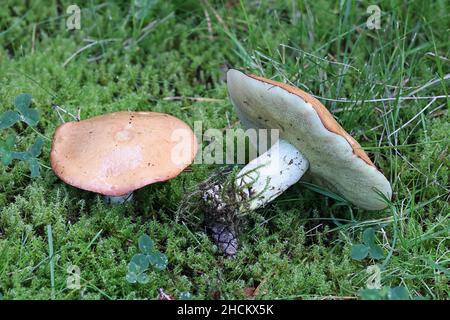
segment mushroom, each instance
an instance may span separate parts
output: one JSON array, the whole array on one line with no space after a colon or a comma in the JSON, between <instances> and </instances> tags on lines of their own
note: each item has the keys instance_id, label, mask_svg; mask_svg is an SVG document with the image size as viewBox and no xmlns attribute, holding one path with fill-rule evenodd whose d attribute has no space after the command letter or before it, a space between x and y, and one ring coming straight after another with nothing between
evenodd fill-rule
<instances>
[{"instance_id":1,"label":"mushroom","mask_svg":"<svg viewBox=\"0 0 450 320\"><path fill-rule=\"evenodd\" d=\"M119 203L131 198L132 192L147 185L168 180L175 177L191 164L197 152L197 144L195 135L189 126L182 121L170 115L154 112L116 112L77 122L68 122L58 127L54 135L50 157L51 165L56 175L62 180L68 184L81 189L104 195L106 203Z\"/></svg>"},{"instance_id":2,"label":"mushroom","mask_svg":"<svg viewBox=\"0 0 450 320\"><path fill-rule=\"evenodd\" d=\"M381 210L387 206L384 198L391 199L392 192L390 183L386 178L375 166L356 140L349 135L337 122L325 107L313 96L293 86L252 75L248 75L232 69L227 72L227 84L230 98L243 125L248 128L263 129L280 129L280 139L267 151L247 164L237 175L236 186L244 186L243 190L249 200L249 209L256 209L267 204L302 178L303 174L309 169L313 182L341 195L355 205L367 210Z\"/></svg>"}]
</instances>

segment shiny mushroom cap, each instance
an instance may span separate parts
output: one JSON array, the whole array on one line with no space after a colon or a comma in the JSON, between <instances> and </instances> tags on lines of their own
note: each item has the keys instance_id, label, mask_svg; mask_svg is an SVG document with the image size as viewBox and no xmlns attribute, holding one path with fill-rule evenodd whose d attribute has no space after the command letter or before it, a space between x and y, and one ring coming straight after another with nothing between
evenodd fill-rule
<instances>
[{"instance_id":1,"label":"shiny mushroom cap","mask_svg":"<svg viewBox=\"0 0 450 320\"><path fill-rule=\"evenodd\" d=\"M182 121L172 116L166 114L153 112L116 112L77 122L69 122L58 127L54 135L50 158L52 167L56 175L65 182L78 188L109 196L119 196L127 194L142 187L156 182L165 181L175 177L191 164L197 152L197 142L194 134L190 127Z\"/></svg>"},{"instance_id":2,"label":"shiny mushroom cap","mask_svg":"<svg viewBox=\"0 0 450 320\"><path fill-rule=\"evenodd\" d=\"M295 87L282 83L252 75L248 75L233 69L228 71L227 78L227 84L230 97L244 126L252 128L267 128L280 130L280 138L286 140L295 146L303 154L310 164L310 173L316 183L320 184L341 195L351 202L360 207L369 210L381 210L387 206L378 192L390 199L392 194L391 185L385 177L375 166L361 147L336 121L326 108L316 99L307 93Z\"/></svg>"}]
</instances>

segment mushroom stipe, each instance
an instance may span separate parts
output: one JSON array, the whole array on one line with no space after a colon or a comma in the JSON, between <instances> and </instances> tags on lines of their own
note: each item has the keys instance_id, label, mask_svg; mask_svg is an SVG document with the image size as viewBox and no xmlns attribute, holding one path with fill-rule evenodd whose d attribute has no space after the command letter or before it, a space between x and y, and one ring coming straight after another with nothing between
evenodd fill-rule
<instances>
[{"instance_id":1,"label":"mushroom stipe","mask_svg":"<svg viewBox=\"0 0 450 320\"><path fill-rule=\"evenodd\" d=\"M279 186L283 192L291 185L297 182L307 170L315 183L325 187L342 196L355 205L367 210L383 210L387 205L385 199L391 199L392 192L390 183L385 177L375 166L356 140L347 133L319 101L307 93L295 87L252 75L246 75L239 71L231 69L227 75L227 82L229 95L241 121L245 127L259 129L280 129L280 140L267 153L278 154L279 158L290 157L296 150L295 159L296 166L287 167L291 170L288 177L281 178L278 172L273 172L271 164L263 166L255 173L259 176L254 185L258 189L270 178L275 187ZM257 199L253 199L251 208L255 209L268 203L281 193L273 193L270 188ZM255 166L254 163L268 163L263 159L268 155L264 154L250 162L241 172L244 173Z\"/></svg>"},{"instance_id":2,"label":"mushroom stipe","mask_svg":"<svg viewBox=\"0 0 450 320\"><path fill-rule=\"evenodd\" d=\"M325 107L316 99L304 91L289 85L231 69L227 74L227 84L230 99L235 108L242 125L247 128L260 129L280 129L280 139L274 142L270 149L251 161L238 173L231 190L241 190L230 196L221 185L214 185L204 191L203 199L206 207L206 213L216 211L216 216L222 212L224 216L239 217L239 210L254 210L265 206L302 178L307 171L314 183L329 189L346 199L355 205L367 210L383 210L387 205L385 199L391 199L392 192L390 183L375 166L356 140L343 129ZM228 228L224 227L223 221L219 223L220 230L225 230L225 236L219 237L213 233L213 238L228 256L227 250L234 254L237 247L237 241L231 237L236 219L228 219ZM224 245L223 238L233 239L230 251L230 240ZM213 220L210 224L213 228L217 226ZM244 201L246 205L235 205Z\"/></svg>"}]
</instances>

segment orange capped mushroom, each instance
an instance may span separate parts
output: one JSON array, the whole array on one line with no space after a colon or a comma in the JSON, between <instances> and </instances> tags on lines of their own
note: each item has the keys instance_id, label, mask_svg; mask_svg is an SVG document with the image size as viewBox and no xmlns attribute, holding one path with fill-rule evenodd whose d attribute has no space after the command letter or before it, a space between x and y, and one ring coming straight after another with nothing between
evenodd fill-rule
<instances>
[{"instance_id":1,"label":"orange capped mushroom","mask_svg":"<svg viewBox=\"0 0 450 320\"><path fill-rule=\"evenodd\" d=\"M114 203L114 197L127 196L135 190L150 184L168 180L177 176L188 166L192 163L197 151L197 142L194 134L190 127L178 118L166 114L154 112L116 112L77 122L69 122L58 127L54 135L50 158L52 167L56 175L66 183L78 188L111 197Z\"/></svg>"}]
</instances>

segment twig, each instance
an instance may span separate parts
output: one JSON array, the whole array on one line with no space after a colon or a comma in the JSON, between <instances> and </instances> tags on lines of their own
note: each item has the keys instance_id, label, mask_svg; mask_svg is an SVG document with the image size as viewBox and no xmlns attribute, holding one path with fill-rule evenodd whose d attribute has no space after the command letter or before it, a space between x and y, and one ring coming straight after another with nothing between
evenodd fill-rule
<instances>
[{"instance_id":1,"label":"twig","mask_svg":"<svg viewBox=\"0 0 450 320\"><path fill-rule=\"evenodd\" d=\"M48 225L47 226L47 232L49 251L49 261L50 269L51 289L51 299L54 300L55 298L55 280L54 265L55 267L54 260L54 251L53 244L52 229L50 224Z\"/></svg>"},{"instance_id":2,"label":"twig","mask_svg":"<svg viewBox=\"0 0 450 320\"><path fill-rule=\"evenodd\" d=\"M345 67L351 68L357 71L358 72L360 72L360 70L348 64L342 63L343 62L331 61L329 60L315 55L307 52L303 50L287 45L283 44L280 44L280 46L296 51L298 51L308 56L313 57L319 60L332 64L341 65Z\"/></svg>"},{"instance_id":3,"label":"twig","mask_svg":"<svg viewBox=\"0 0 450 320\"><path fill-rule=\"evenodd\" d=\"M100 40L92 42L85 46L79 49L73 54L64 62L62 66L64 67L74 58L79 54L93 46L99 44L115 41L118 41L118 39L107 39L103 40Z\"/></svg>"},{"instance_id":4,"label":"twig","mask_svg":"<svg viewBox=\"0 0 450 320\"><path fill-rule=\"evenodd\" d=\"M296 6L296 0L291 0L291 12L292 10L291 22L294 26L297 25L299 16L299 11L297 11Z\"/></svg>"},{"instance_id":5,"label":"twig","mask_svg":"<svg viewBox=\"0 0 450 320\"><path fill-rule=\"evenodd\" d=\"M37 25L35 24L33 24L32 36L31 53L32 54L34 53L35 49L36 32Z\"/></svg>"},{"instance_id":6,"label":"twig","mask_svg":"<svg viewBox=\"0 0 450 320\"><path fill-rule=\"evenodd\" d=\"M209 2L208 0L203 0L203 3L211 10L218 21L222 26L223 29L227 32L229 32L229 30L227 26L222 18L214 8Z\"/></svg>"},{"instance_id":7,"label":"twig","mask_svg":"<svg viewBox=\"0 0 450 320\"><path fill-rule=\"evenodd\" d=\"M428 96L421 96L415 97L414 95L423 90L443 80L438 78L430 81L409 93L405 96L398 97L398 100L418 100L441 99L448 98L448 95ZM363 101L359 100L335 99L333 99L312 95L319 99L327 101L347 103L362 103ZM397 100L397 97L387 97L389 98L384 98L365 100L364 103L380 102L389 101L393 101ZM443 78L444 81L450 79L450 74L446 74ZM343 109L338 109L333 112L337 113L345 110ZM347 110L352 110L350 109L344 109Z\"/></svg>"},{"instance_id":8,"label":"twig","mask_svg":"<svg viewBox=\"0 0 450 320\"><path fill-rule=\"evenodd\" d=\"M411 96L415 95L418 92L441 81L442 81L442 79L438 79L440 78L432 80L431 80L422 86L411 92L407 95L408 97ZM450 74L448 74L444 76L443 80L445 80L446 80L450 79Z\"/></svg>"},{"instance_id":9,"label":"twig","mask_svg":"<svg viewBox=\"0 0 450 320\"><path fill-rule=\"evenodd\" d=\"M435 53L431 52L427 52L426 55L427 55L440 58L441 59L447 61L449 61L450 59L444 56L436 55Z\"/></svg>"},{"instance_id":10,"label":"twig","mask_svg":"<svg viewBox=\"0 0 450 320\"><path fill-rule=\"evenodd\" d=\"M151 22L145 27L141 31L140 35L134 43L135 44L137 44L150 34L152 30L166 21L170 18L174 16L173 12L167 15L167 16L160 20L155 20ZM124 48L127 49L130 47L133 40L133 38L127 38L123 43Z\"/></svg>"},{"instance_id":11,"label":"twig","mask_svg":"<svg viewBox=\"0 0 450 320\"><path fill-rule=\"evenodd\" d=\"M186 100L202 102L222 102L225 100L221 99L210 98L198 97L188 97L178 96L174 96L172 97L167 97L163 98L163 100L168 101L177 101Z\"/></svg>"},{"instance_id":12,"label":"twig","mask_svg":"<svg viewBox=\"0 0 450 320\"><path fill-rule=\"evenodd\" d=\"M147 25L147 26L143 28L138 38L135 43L136 44L147 36L150 32L157 24L159 20L155 20L151 22ZM123 43L124 48L127 49L130 47L133 40L133 38L127 38Z\"/></svg>"},{"instance_id":13,"label":"twig","mask_svg":"<svg viewBox=\"0 0 450 320\"><path fill-rule=\"evenodd\" d=\"M214 37L213 36L213 31L210 17L208 12L206 8L203 9L205 17L207 24L208 32L209 36L209 40L212 41L213 41Z\"/></svg>"},{"instance_id":14,"label":"twig","mask_svg":"<svg viewBox=\"0 0 450 320\"><path fill-rule=\"evenodd\" d=\"M404 96L396 98L397 97L386 98L372 99L361 101L363 100L357 100L337 99L327 98L315 95L312 95L318 99L328 101L343 103L352 103L359 104L364 102L365 103L371 103L380 102L400 100L424 100L437 99L441 99L448 98L448 96L446 95L430 96L420 96L418 97ZM339 110L338 112L342 111L343 110Z\"/></svg>"},{"instance_id":15,"label":"twig","mask_svg":"<svg viewBox=\"0 0 450 320\"><path fill-rule=\"evenodd\" d=\"M427 109L437 100L435 99L434 99L429 103L419 112L415 115L409 120L400 127L394 131L390 133L387 137L388 138L400 131L402 129L407 126L419 116Z\"/></svg>"},{"instance_id":16,"label":"twig","mask_svg":"<svg viewBox=\"0 0 450 320\"><path fill-rule=\"evenodd\" d=\"M61 122L64 123L65 123L65 121L61 114L60 113L58 108L54 108L54 111L55 109L57 113Z\"/></svg>"},{"instance_id":17,"label":"twig","mask_svg":"<svg viewBox=\"0 0 450 320\"><path fill-rule=\"evenodd\" d=\"M32 126L29 126L30 129L43 138L49 141L51 141L51 139L46 136L45 135L41 133Z\"/></svg>"},{"instance_id":18,"label":"twig","mask_svg":"<svg viewBox=\"0 0 450 320\"><path fill-rule=\"evenodd\" d=\"M98 55L94 57L88 58L87 61L89 63L91 63L101 59L106 55L103 54L99 54L101 55Z\"/></svg>"},{"instance_id":19,"label":"twig","mask_svg":"<svg viewBox=\"0 0 450 320\"><path fill-rule=\"evenodd\" d=\"M59 116L61 121L64 123L66 123L65 122L62 116L59 112L60 111L61 111L65 114L69 115L71 117L76 121L80 121L80 113L81 109L79 108L76 116L73 114L62 108L58 105L57 104L53 104L52 107L56 111Z\"/></svg>"},{"instance_id":20,"label":"twig","mask_svg":"<svg viewBox=\"0 0 450 320\"><path fill-rule=\"evenodd\" d=\"M322 300L355 300L359 299L355 296L334 296L331 295L327 296L323 296L319 298Z\"/></svg>"}]
</instances>

